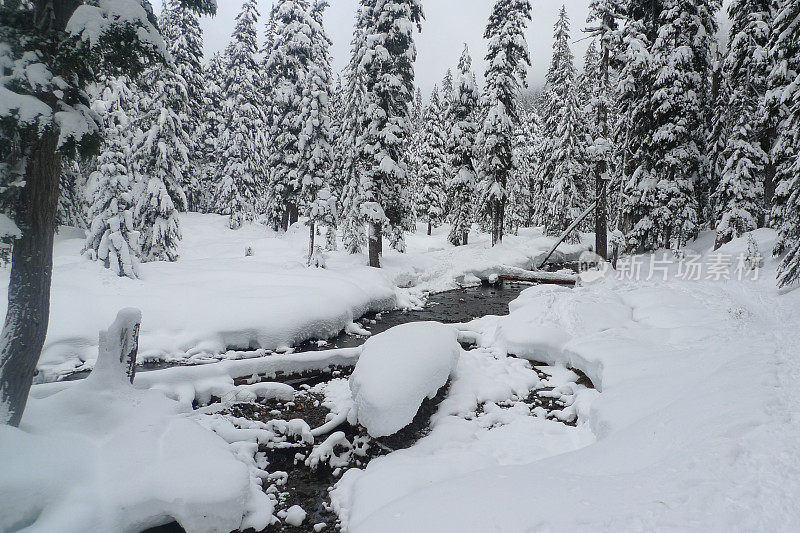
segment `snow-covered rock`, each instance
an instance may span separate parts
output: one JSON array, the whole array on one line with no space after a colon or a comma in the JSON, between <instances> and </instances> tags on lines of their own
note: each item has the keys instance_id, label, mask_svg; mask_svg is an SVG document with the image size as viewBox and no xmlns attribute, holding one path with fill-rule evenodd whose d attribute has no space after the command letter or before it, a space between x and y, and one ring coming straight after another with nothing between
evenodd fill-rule
<instances>
[{"instance_id":1,"label":"snow-covered rock","mask_svg":"<svg viewBox=\"0 0 800 533\"><path fill-rule=\"evenodd\" d=\"M411 423L425 398L433 398L446 382L457 364L460 351L456 329L451 326L430 322L420 322L398 326L368 340L349 382L355 404L350 416L351 422L357 422L366 428L372 437L390 436Z\"/></svg>"}]
</instances>

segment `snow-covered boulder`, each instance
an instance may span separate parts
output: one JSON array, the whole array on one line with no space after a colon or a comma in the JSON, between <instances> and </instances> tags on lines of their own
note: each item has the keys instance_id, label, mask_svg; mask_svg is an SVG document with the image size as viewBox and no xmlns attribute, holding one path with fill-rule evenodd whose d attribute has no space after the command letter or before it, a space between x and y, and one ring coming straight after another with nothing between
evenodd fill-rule
<instances>
[{"instance_id":1,"label":"snow-covered boulder","mask_svg":"<svg viewBox=\"0 0 800 533\"><path fill-rule=\"evenodd\" d=\"M378 437L392 435L412 422L425 398L433 398L446 382L457 364L460 352L456 329L451 326L433 322L421 322L402 325L391 329L368 340L364 345L362 354L350 379L350 385L354 406L350 414L350 422L362 424L371 436Z\"/></svg>"}]
</instances>

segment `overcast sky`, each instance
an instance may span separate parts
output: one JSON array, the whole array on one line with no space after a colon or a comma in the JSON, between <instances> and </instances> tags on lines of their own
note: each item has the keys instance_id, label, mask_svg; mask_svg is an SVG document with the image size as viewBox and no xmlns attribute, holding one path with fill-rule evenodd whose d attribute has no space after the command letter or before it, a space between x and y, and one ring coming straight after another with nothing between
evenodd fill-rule
<instances>
[{"instance_id":1,"label":"overcast sky","mask_svg":"<svg viewBox=\"0 0 800 533\"><path fill-rule=\"evenodd\" d=\"M486 49L483 33L494 0L422 0L426 18L421 33L416 35L418 58L416 65L417 81L427 95L434 83L439 83L447 69L456 67L464 42L469 45L475 62L474 67L481 81L484 67L483 59ZM543 83L551 54L553 26L562 2L557 0L533 0L533 20L528 29L527 37L533 63L528 81L534 86ZM326 28L334 43L333 49L334 69L338 72L347 64L356 8L358 0L330 0L331 6L327 11L325 20ZM218 0L218 14L212 18L204 18L201 22L203 28L207 56L225 48L233 28L235 18L242 4L242 0ZM584 26L590 0L563 0L572 22L573 50L576 56L576 66L580 69L588 42L581 30ZM265 20L273 0L260 0L259 38L263 41ZM156 10L160 9L161 0L153 0Z\"/></svg>"}]
</instances>

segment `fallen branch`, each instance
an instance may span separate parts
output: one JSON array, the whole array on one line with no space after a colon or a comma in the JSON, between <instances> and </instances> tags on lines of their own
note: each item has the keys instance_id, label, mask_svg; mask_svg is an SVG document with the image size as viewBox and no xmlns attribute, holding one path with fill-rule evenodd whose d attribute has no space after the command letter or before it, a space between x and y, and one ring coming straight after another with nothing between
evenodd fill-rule
<instances>
[{"instance_id":1,"label":"fallen branch","mask_svg":"<svg viewBox=\"0 0 800 533\"><path fill-rule=\"evenodd\" d=\"M491 283L497 280L517 281L534 283L563 285L572 286L576 284L578 279L578 275L557 272L531 271L520 268L507 266L503 266L498 268L487 277L484 278Z\"/></svg>"},{"instance_id":2,"label":"fallen branch","mask_svg":"<svg viewBox=\"0 0 800 533\"><path fill-rule=\"evenodd\" d=\"M311 433L315 438L318 437L329 434L348 420L349 409L344 409L343 411L335 415L332 419L321 426L312 430Z\"/></svg>"}]
</instances>

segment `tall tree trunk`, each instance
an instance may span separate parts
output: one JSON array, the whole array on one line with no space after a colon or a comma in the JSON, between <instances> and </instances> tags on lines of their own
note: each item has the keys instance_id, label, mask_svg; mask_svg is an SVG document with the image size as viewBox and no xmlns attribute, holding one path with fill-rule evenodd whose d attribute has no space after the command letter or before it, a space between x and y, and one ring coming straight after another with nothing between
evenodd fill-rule
<instances>
[{"instance_id":1,"label":"tall tree trunk","mask_svg":"<svg viewBox=\"0 0 800 533\"><path fill-rule=\"evenodd\" d=\"M429 220L427 224L427 235L430 236L432 235L432 222Z\"/></svg>"},{"instance_id":2,"label":"tall tree trunk","mask_svg":"<svg viewBox=\"0 0 800 533\"><path fill-rule=\"evenodd\" d=\"M380 268L380 258L382 251L382 228L380 223L369 223L368 249L369 255L369 266L375 268Z\"/></svg>"},{"instance_id":3,"label":"tall tree trunk","mask_svg":"<svg viewBox=\"0 0 800 533\"><path fill-rule=\"evenodd\" d=\"M595 183L597 204L595 210L595 253L604 260L608 260L608 222L607 199L607 185L606 174L608 170L608 163L605 156L595 167ZM600 66L601 70L602 92L601 103L598 110L599 135L606 140L608 136L608 111L605 98L608 98L609 80L610 51L604 42ZM613 16L605 15L603 22L604 27L611 28L615 22Z\"/></svg>"},{"instance_id":4,"label":"tall tree trunk","mask_svg":"<svg viewBox=\"0 0 800 533\"><path fill-rule=\"evenodd\" d=\"M469 231L465 231L463 234L462 243L462 245L466 245L468 244L469 236Z\"/></svg>"},{"instance_id":5,"label":"tall tree trunk","mask_svg":"<svg viewBox=\"0 0 800 533\"><path fill-rule=\"evenodd\" d=\"M23 235L13 243L11 271L8 292L8 308L0 342L0 423L5 422L17 427L22 418L38 360L45 340L49 319L53 248L61 166L61 158L56 152L58 137L56 132L48 131L32 144L25 174L25 185L19 202L17 221Z\"/></svg>"}]
</instances>

